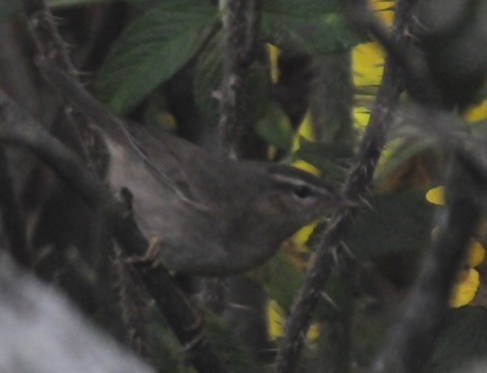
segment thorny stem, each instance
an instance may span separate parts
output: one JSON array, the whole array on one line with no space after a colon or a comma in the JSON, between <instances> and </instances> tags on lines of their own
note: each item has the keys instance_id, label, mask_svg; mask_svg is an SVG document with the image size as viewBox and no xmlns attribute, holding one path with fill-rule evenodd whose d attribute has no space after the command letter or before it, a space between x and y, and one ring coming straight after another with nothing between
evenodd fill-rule
<instances>
[{"instance_id":1,"label":"thorny stem","mask_svg":"<svg viewBox=\"0 0 487 373\"><path fill-rule=\"evenodd\" d=\"M298 293L293 303L278 353L277 362L277 373L289 373L294 371L304 342L303 338L310 325L313 313L320 302L321 294L331 274L336 258L340 251L340 246L352 226L353 214L351 209L344 209L332 217L331 222L321 238L314 261L306 274L305 280ZM399 95L403 88L403 83L399 69L386 58L383 78L377 94L376 101L356 159L350 171L344 187L343 193L346 198L353 200L359 200L365 197L377 163L385 143L385 136L394 110L398 102ZM406 30L410 21L411 13L411 2L406 0L398 0L396 4L396 11L393 29L393 34L396 41L404 46L407 44ZM354 0L350 0L350 6L354 6Z\"/></svg>"}]
</instances>

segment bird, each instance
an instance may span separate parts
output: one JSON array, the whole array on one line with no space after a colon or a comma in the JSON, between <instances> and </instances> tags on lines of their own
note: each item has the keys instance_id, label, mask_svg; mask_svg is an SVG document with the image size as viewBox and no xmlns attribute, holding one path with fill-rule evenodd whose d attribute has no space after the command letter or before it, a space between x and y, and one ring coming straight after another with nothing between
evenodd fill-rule
<instances>
[{"instance_id":1,"label":"bird","mask_svg":"<svg viewBox=\"0 0 487 373\"><path fill-rule=\"evenodd\" d=\"M213 155L194 144L166 132L155 130L140 124L130 125L113 114L86 90L82 84L52 62L45 59L36 62L42 75L58 88L65 97L100 127L110 158L106 179L113 190L128 189L133 196L132 205L135 218L143 232L152 237L158 237L161 243L159 250L160 259L166 267L179 273L201 276L228 276L246 272L263 264L276 253L282 242L291 236L302 227L324 216L332 209L355 204L339 196L328 183L312 174L285 164L267 161L237 160Z\"/></svg>"}]
</instances>

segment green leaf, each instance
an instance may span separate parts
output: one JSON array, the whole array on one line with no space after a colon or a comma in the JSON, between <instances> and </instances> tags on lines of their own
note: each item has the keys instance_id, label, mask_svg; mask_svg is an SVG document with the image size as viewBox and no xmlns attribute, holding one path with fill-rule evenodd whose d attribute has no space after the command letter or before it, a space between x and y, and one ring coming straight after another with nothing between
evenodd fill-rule
<instances>
[{"instance_id":1,"label":"green leaf","mask_svg":"<svg viewBox=\"0 0 487 373\"><path fill-rule=\"evenodd\" d=\"M436 343L432 358L432 367L431 372L436 373L446 373L456 371L467 363L473 360L483 359L487 359L487 336L485 332L487 329L487 310L480 307L465 306L451 311L451 315L448 326L439 338ZM469 370L461 370L466 372Z\"/></svg>"},{"instance_id":2,"label":"green leaf","mask_svg":"<svg viewBox=\"0 0 487 373\"><path fill-rule=\"evenodd\" d=\"M222 318L212 312L207 310L205 313L205 319L207 323L208 334L215 351L217 351L222 363L232 372L238 373L257 372L269 373L269 370L255 362L251 359L248 353L243 346L242 343L229 328Z\"/></svg>"},{"instance_id":3,"label":"green leaf","mask_svg":"<svg viewBox=\"0 0 487 373\"><path fill-rule=\"evenodd\" d=\"M2 22L8 19L11 15L17 11L21 4L19 0L0 0L0 22Z\"/></svg>"},{"instance_id":4,"label":"green leaf","mask_svg":"<svg viewBox=\"0 0 487 373\"><path fill-rule=\"evenodd\" d=\"M220 33L200 56L196 67L194 83L195 99L201 114L206 123L213 126L218 123L220 113L219 106L219 102L215 97L215 93L219 92L221 87L223 74L222 72L223 66L224 44ZM257 123L266 113L267 108L270 101L270 80L266 68L260 61L256 60L251 65L247 71L242 90L243 94L239 102L239 108L243 109L239 114L244 118L244 122L249 123Z\"/></svg>"},{"instance_id":5,"label":"green leaf","mask_svg":"<svg viewBox=\"0 0 487 373\"><path fill-rule=\"evenodd\" d=\"M128 0L126 1L136 6L143 8L150 8L157 7L161 5L172 8L172 7L176 6L180 6L182 4L187 3L189 2L186 0L183 1L179 0L166 0L162 1L158 0ZM211 0L200 0L198 3L200 4L204 3L209 5L215 3ZM194 4L196 3L195 1L191 1L188 3Z\"/></svg>"},{"instance_id":6,"label":"green leaf","mask_svg":"<svg viewBox=\"0 0 487 373\"><path fill-rule=\"evenodd\" d=\"M291 146L294 133L286 116L277 103L271 102L268 106L267 111L263 118L257 121L256 126L256 130L257 134L270 144L280 149L288 150Z\"/></svg>"},{"instance_id":7,"label":"green leaf","mask_svg":"<svg viewBox=\"0 0 487 373\"><path fill-rule=\"evenodd\" d=\"M234 334L220 316L206 309L203 309L205 321L205 329L208 333L208 337L214 349L218 354L224 366L228 367L229 371L237 373L258 372L269 372L265 367L259 365L250 358L242 343ZM150 350L153 354L151 356L151 361L160 371L164 371L178 373L192 373L196 371L187 362L187 357L184 350L173 334L166 321L160 313L153 310L150 315L150 323L148 329L148 339Z\"/></svg>"},{"instance_id":8,"label":"green leaf","mask_svg":"<svg viewBox=\"0 0 487 373\"><path fill-rule=\"evenodd\" d=\"M98 74L95 84L95 89L99 97L113 110L120 113L129 112L159 85L169 78L188 62L196 53L208 35L211 27L216 21L216 8L196 0L180 0L175 6L173 2L164 3L140 16L128 27L114 45Z\"/></svg>"},{"instance_id":9,"label":"green leaf","mask_svg":"<svg viewBox=\"0 0 487 373\"><path fill-rule=\"evenodd\" d=\"M425 200L426 189L413 189L405 192L376 195L369 201L371 206L358 215L348 244L355 255L359 258L369 258L391 253L421 249L425 247L429 242L432 228L433 206Z\"/></svg>"},{"instance_id":10,"label":"green leaf","mask_svg":"<svg viewBox=\"0 0 487 373\"><path fill-rule=\"evenodd\" d=\"M386 148L387 149L382 156L387 153L389 149L391 149L390 153L381 163L380 161L373 179L375 182L380 185L393 175L399 168L414 157L427 150L432 148L436 143L436 139L424 137L424 138L407 139L402 140L397 138L397 141L389 141Z\"/></svg>"},{"instance_id":11,"label":"green leaf","mask_svg":"<svg viewBox=\"0 0 487 373\"><path fill-rule=\"evenodd\" d=\"M319 54L344 50L366 40L365 37L354 34L348 27L343 13L337 1L333 0L324 1L320 0L270 0L264 2L262 16L262 35L264 39L282 49L297 52L313 54Z\"/></svg>"},{"instance_id":12,"label":"green leaf","mask_svg":"<svg viewBox=\"0 0 487 373\"><path fill-rule=\"evenodd\" d=\"M303 282L303 274L292 262L290 258L280 251L265 265L265 266L253 273L253 276L260 280L263 284L265 290L270 298L274 299L282 309L288 311L290 308L297 291Z\"/></svg>"},{"instance_id":13,"label":"green leaf","mask_svg":"<svg viewBox=\"0 0 487 373\"><path fill-rule=\"evenodd\" d=\"M320 170L330 180L339 180L343 175L343 170L339 164L350 159L353 155L347 147L347 149L333 144L328 144L317 142L312 142L302 138L300 140L300 146L294 155L294 158L303 160L311 164Z\"/></svg>"},{"instance_id":14,"label":"green leaf","mask_svg":"<svg viewBox=\"0 0 487 373\"><path fill-rule=\"evenodd\" d=\"M223 53L223 41L221 33L219 33L200 56L195 71L194 88L195 96L195 100L204 121L211 126L216 126L219 120L219 100L213 94L219 91L222 83Z\"/></svg>"},{"instance_id":15,"label":"green leaf","mask_svg":"<svg viewBox=\"0 0 487 373\"><path fill-rule=\"evenodd\" d=\"M116 0L48 0L47 2L50 7L72 6L88 4L89 3L100 3L104 2L115 1Z\"/></svg>"}]
</instances>

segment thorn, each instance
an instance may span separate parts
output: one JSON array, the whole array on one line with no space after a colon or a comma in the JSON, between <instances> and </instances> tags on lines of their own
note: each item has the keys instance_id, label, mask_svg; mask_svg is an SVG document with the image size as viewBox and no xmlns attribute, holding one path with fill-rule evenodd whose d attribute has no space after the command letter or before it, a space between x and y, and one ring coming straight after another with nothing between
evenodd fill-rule
<instances>
[{"instance_id":1,"label":"thorn","mask_svg":"<svg viewBox=\"0 0 487 373\"><path fill-rule=\"evenodd\" d=\"M338 306L333 300L325 291L321 291L320 294L322 298L323 298L325 302L329 304L337 310L339 310L339 308Z\"/></svg>"},{"instance_id":2,"label":"thorn","mask_svg":"<svg viewBox=\"0 0 487 373\"><path fill-rule=\"evenodd\" d=\"M336 247L331 250L332 259L334 263L335 266L338 266L338 260L339 262L338 254L336 248Z\"/></svg>"},{"instance_id":3,"label":"thorn","mask_svg":"<svg viewBox=\"0 0 487 373\"><path fill-rule=\"evenodd\" d=\"M363 197L361 197L360 200L361 206L363 206L367 208L373 210L371 211L375 211L375 210L371 204L368 200L367 198Z\"/></svg>"},{"instance_id":4,"label":"thorn","mask_svg":"<svg viewBox=\"0 0 487 373\"><path fill-rule=\"evenodd\" d=\"M351 259L355 261L357 261L357 257L356 256L346 243L342 241L340 244L342 246L343 250L349 257Z\"/></svg>"},{"instance_id":5,"label":"thorn","mask_svg":"<svg viewBox=\"0 0 487 373\"><path fill-rule=\"evenodd\" d=\"M252 307L246 305L235 303L228 303L228 306L235 309L244 311L248 312L252 312L257 313L257 311Z\"/></svg>"}]
</instances>

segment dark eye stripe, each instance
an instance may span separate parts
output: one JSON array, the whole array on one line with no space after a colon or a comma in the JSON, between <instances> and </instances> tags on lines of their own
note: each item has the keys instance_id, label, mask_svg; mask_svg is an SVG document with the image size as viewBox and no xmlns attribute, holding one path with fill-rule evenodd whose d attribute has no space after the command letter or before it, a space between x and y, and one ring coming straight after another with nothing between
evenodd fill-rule
<instances>
[{"instance_id":1,"label":"dark eye stripe","mask_svg":"<svg viewBox=\"0 0 487 373\"><path fill-rule=\"evenodd\" d=\"M301 198L305 198L310 196L311 194L311 190L308 186L302 185L294 187L293 192L297 197Z\"/></svg>"}]
</instances>

